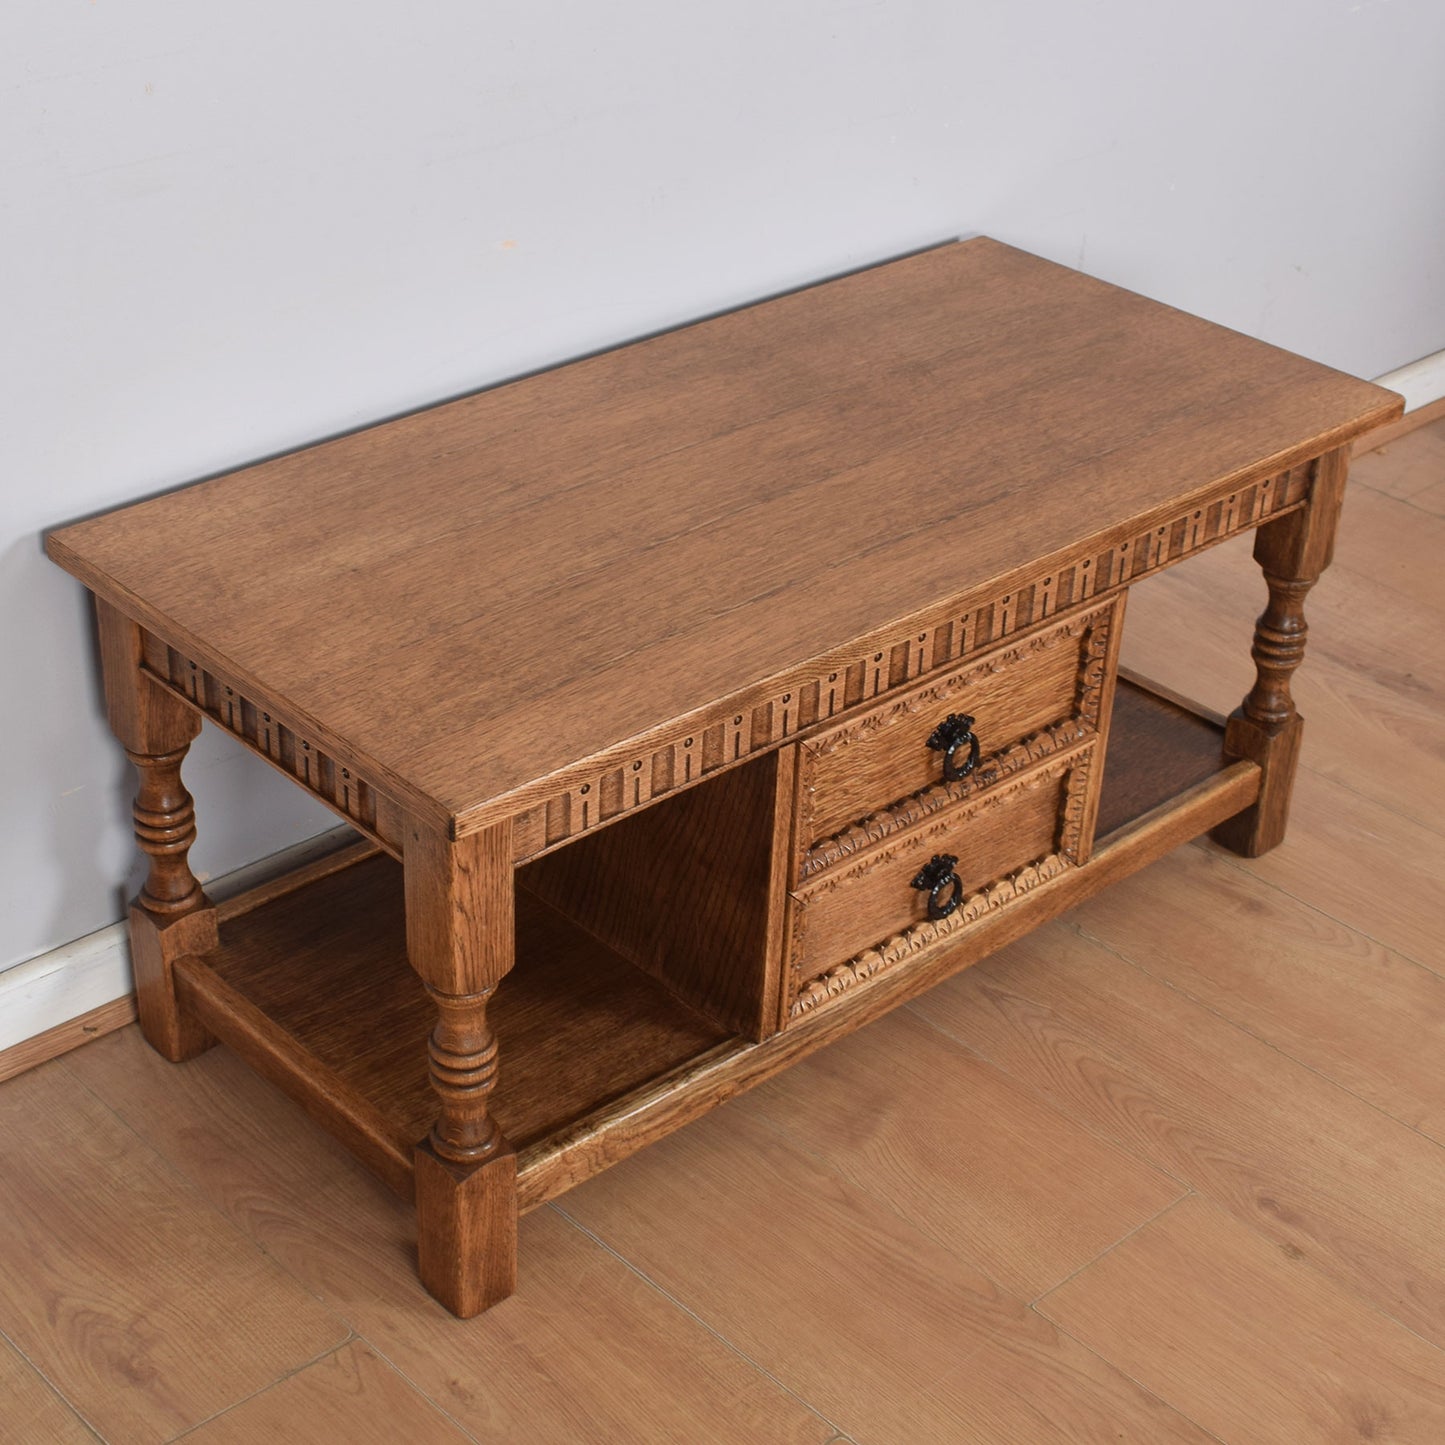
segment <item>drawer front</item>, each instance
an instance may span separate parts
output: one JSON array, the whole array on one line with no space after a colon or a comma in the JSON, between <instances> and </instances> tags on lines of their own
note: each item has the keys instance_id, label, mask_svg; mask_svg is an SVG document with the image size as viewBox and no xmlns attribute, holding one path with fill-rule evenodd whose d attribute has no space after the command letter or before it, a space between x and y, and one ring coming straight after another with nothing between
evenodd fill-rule
<instances>
[{"instance_id":1,"label":"drawer front","mask_svg":"<svg viewBox=\"0 0 1445 1445\"><path fill-rule=\"evenodd\" d=\"M1083 850L1095 749L1091 740L975 795L869 849L791 895L789 953L791 1013L797 1017L806 998L840 970L857 982L859 956L870 949L905 955L941 933L951 933L1072 864ZM957 859L939 871L957 874L957 903L944 918L930 917L930 892L914 884L936 856ZM956 888L950 883L936 894L936 905L947 905ZM889 962L881 953L869 973Z\"/></svg>"},{"instance_id":2,"label":"drawer front","mask_svg":"<svg viewBox=\"0 0 1445 1445\"><path fill-rule=\"evenodd\" d=\"M855 850L981 789L1055 751L1086 739L1098 725L1116 625L1113 601L1043 629L928 682L907 695L802 743L799 756L799 878L806 878ZM977 744L978 762L967 775L950 782L944 778L948 717L972 717L971 733ZM949 771L955 774L968 768L970 744L956 746ZM850 839L838 836L861 826L866 837ZM1038 737L1034 747L1019 745Z\"/></svg>"}]
</instances>

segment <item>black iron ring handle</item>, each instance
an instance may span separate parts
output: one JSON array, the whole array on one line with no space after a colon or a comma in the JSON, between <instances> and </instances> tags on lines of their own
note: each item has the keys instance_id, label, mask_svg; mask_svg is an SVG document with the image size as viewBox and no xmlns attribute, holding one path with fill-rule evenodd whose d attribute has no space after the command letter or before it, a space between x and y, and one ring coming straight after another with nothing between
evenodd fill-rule
<instances>
[{"instance_id":1,"label":"black iron ring handle","mask_svg":"<svg viewBox=\"0 0 1445 1445\"><path fill-rule=\"evenodd\" d=\"M928 918L935 921L947 917L957 909L963 898L962 882L954 869L959 859L952 855L935 855L912 881L912 887L928 893Z\"/></svg>"},{"instance_id":2,"label":"black iron ring handle","mask_svg":"<svg viewBox=\"0 0 1445 1445\"><path fill-rule=\"evenodd\" d=\"M980 760L980 743L973 729L975 718L962 714L950 714L934 730L927 740L927 747L943 753L943 775L946 781L959 781L969 776L977 767ZM968 751L965 760L960 764L955 756L966 744Z\"/></svg>"}]
</instances>

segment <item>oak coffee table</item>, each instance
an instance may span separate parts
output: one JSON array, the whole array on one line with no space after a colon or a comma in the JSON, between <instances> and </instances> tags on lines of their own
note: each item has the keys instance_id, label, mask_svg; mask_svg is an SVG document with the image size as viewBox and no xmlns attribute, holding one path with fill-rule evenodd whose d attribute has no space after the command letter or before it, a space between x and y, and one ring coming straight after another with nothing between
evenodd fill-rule
<instances>
[{"instance_id":1,"label":"oak coffee table","mask_svg":"<svg viewBox=\"0 0 1445 1445\"><path fill-rule=\"evenodd\" d=\"M515 1289L516 1217L1204 831L1250 856L1281 841L1302 728L1289 685L1305 649L1304 596L1329 560L1351 441L1402 411L1394 394L984 238L933 249L368 429L53 532L48 553L95 593L109 721L140 774L134 827L150 871L129 915L141 1024L154 1048L180 1062L221 1040L282 1088L417 1209L420 1278L451 1311L471 1316ZM1224 724L1116 666L1131 584L1250 528L1269 599L1254 636L1257 683ZM196 823L180 766L204 717L351 823L357 843L217 906L187 866Z\"/></svg>"}]
</instances>

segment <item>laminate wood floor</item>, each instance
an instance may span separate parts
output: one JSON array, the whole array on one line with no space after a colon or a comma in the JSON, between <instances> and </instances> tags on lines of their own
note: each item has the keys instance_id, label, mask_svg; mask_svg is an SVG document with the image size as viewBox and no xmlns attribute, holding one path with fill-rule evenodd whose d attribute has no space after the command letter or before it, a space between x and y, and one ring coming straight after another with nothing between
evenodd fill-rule
<instances>
[{"instance_id":1,"label":"laminate wood floor","mask_svg":"<svg viewBox=\"0 0 1445 1445\"><path fill-rule=\"evenodd\" d=\"M478 1320L453 1321L415 1283L409 1212L223 1048L177 1070L156 1058L130 1026L0 1085L0 1442L237 1442L719 1442L875 1445L1214 1442L1238 1445L1445 1441L1445 578L1445 420L1356 460L1336 564L1310 597L1311 650L1296 686L1308 729L1292 834L1275 854L1248 862L1198 842L523 1221L520 1293ZM1220 548L1135 590L1126 624L1125 663L1222 711L1249 682L1248 635L1264 592L1245 543Z\"/></svg>"}]
</instances>

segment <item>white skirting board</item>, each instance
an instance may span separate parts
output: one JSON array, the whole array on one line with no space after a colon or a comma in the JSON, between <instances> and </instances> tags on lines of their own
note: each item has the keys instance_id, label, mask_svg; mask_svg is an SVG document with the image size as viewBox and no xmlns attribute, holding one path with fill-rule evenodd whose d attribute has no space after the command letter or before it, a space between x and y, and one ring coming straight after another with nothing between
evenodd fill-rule
<instances>
[{"instance_id":1,"label":"white skirting board","mask_svg":"<svg viewBox=\"0 0 1445 1445\"><path fill-rule=\"evenodd\" d=\"M0 973L0 1052L131 993L134 988L124 922L117 922ZM331 851L357 835L348 827L329 831L205 884L210 895L219 901Z\"/></svg>"},{"instance_id":2,"label":"white skirting board","mask_svg":"<svg viewBox=\"0 0 1445 1445\"><path fill-rule=\"evenodd\" d=\"M1404 397L1406 414L1445 398L1445 350L1441 350L1375 379L1377 383L1399 393Z\"/></svg>"},{"instance_id":3,"label":"white skirting board","mask_svg":"<svg viewBox=\"0 0 1445 1445\"><path fill-rule=\"evenodd\" d=\"M133 987L124 923L115 923L0 973L0 1052L129 993Z\"/></svg>"},{"instance_id":4,"label":"white skirting board","mask_svg":"<svg viewBox=\"0 0 1445 1445\"><path fill-rule=\"evenodd\" d=\"M131 992L133 986L123 923L116 923L0 973L0 1052ZM352 830L343 828L328 832L207 885L214 898L225 897L338 846ZM1444 349L1377 378L1378 383L1404 395L1407 414L1445 397L1445 353Z\"/></svg>"}]
</instances>

